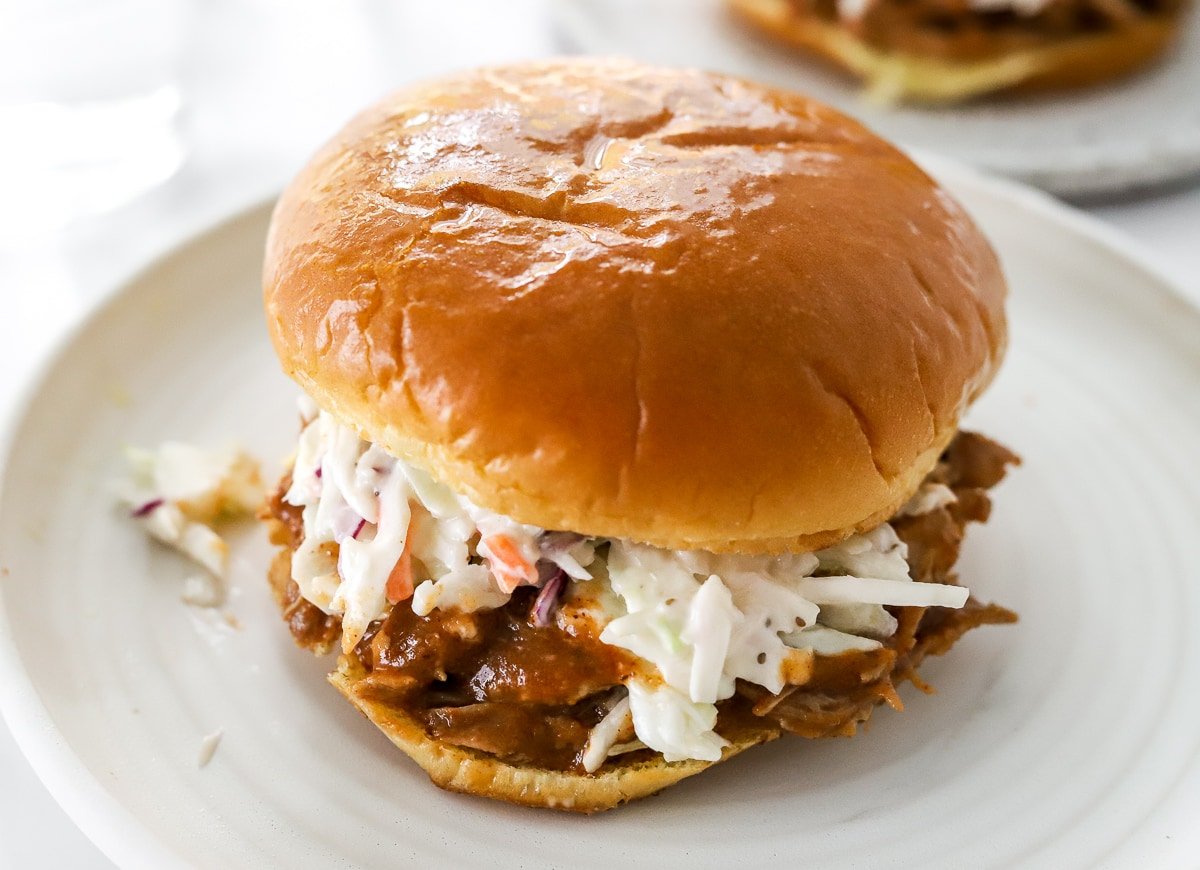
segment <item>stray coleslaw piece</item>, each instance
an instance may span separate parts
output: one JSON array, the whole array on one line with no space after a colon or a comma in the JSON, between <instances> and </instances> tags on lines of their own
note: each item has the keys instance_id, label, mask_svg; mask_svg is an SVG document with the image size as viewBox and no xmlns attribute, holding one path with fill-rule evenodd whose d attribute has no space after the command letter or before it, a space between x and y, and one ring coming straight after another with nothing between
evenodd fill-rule
<instances>
[{"instance_id":1,"label":"stray coleslaw piece","mask_svg":"<svg viewBox=\"0 0 1200 870\"><path fill-rule=\"evenodd\" d=\"M186 581L183 600L197 606L218 606L225 598L224 582L228 565L228 545L214 529L214 525L247 516L257 508L263 497L263 487L257 462L243 452L233 449L209 451L187 444L169 441L152 451L130 447L127 453L132 475L118 489L120 500L129 509L131 517L152 537L182 553L205 569L205 575L193 575Z\"/></svg>"},{"instance_id":2,"label":"stray coleslaw piece","mask_svg":"<svg viewBox=\"0 0 1200 870\"><path fill-rule=\"evenodd\" d=\"M208 765L214 756L223 736L223 729L219 729L206 735L201 740L197 758L197 767L202 769Z\"/></svg>"},{"instance_id":3,"label":"stray coleslaw piece","mask_svg":"<svg viewBox=\"0 0 1200 870\"><path fill-rule=\"evenodd\" d=\"M127 448L126 455L132 473L129 487L123 494L135 512L158 499L174 504L187 519L210 526L228 519L235 519L253 513L261 503L264 491L257 461L242 451L234 449L207 450L185 443L168 440L152 451L138 448Z\"/></svg>"},{"instance_id":4,"label":"stray coleslaw piece","mask_svg":"<svg viewBox=\"0 0 1200 870\"><path fill-rule=\"evenodd\" d=\"M194 574L188 576L184 582L184 587L181 597L184 603L197 607L207 608L220 606L224 600L224 588L211 574Z\"/></svg>"}]
</instances>

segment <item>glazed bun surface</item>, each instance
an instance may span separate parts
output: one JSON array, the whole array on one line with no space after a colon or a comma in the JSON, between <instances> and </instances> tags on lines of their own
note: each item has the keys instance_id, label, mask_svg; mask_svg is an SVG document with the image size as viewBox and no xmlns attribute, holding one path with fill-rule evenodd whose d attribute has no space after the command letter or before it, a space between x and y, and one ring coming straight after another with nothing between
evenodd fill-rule
<instances>
[{"instance_id":1,"label":"glazed bun surface","mask_svg":"<svg viewBox=\"0 0 1200 870\"><path fill-rule=\"evenodd\" d=\"M714 74L647 67L624 61L579 59L541 62L467 73L401 90L358 117L314 158L286 190L273 215L263 280L269 331L284 368L320 405L393 453L414 462L482 506L540 526L682 548L745 551L809 549L884 520L912 494L956 430L961 413L993 376L1005 349L1004 280L989 244L957 203L905 156L853 121L805 97Z\"/></svg>"}]
</instances>

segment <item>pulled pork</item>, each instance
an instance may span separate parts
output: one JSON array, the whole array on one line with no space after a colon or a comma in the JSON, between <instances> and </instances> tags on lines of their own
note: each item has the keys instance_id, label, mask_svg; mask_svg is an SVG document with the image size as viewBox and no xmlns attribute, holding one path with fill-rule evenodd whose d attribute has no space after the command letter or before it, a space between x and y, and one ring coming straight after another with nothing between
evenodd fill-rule
<instances>
[{"instance_id":1,"label":"pulled pork","mask_svg":"<svg viewBox=\"0 0 1200 870\"><path fill-rule=\"evenodd\" d=\"M354 652L368 674L363 688L374 700L402 710L423 723L430 736L523 765L583 773L582 756L590 731L620 696L622 683L636 667L627 652L583 634L571 635L556 626L538 627L530 616L536 589L521 587L504 607L470 614L438 611L421 618L403 601L370 628ZM815 657L810 679L774 695L755 685L739 681L735 696L719 704L718 732L731 739L744 730L788 731L805 737L852 736L880 702L901 708L895 686L907 680L928 691L915 670L925 656L945 653L965 632L980 625L1015 622L1016 616L1005 608L970 600L963 609L891 608L900 626L881 649ZM921 515L896 517L891 523L906 546L914 580L955 584L954 567L967 523L986 521L991 507L987 492L1018 457L982 435L959 433L927 480L949 486L957 500ZM298 645L322 654L337 647L339 621L305 600L285 571L275 570L271 579L285 619ZM299 509L282 502L290 481L285 479L262 513L271 526L272 540L290 553L303 537Z\"/></svg>"}]
</instances>

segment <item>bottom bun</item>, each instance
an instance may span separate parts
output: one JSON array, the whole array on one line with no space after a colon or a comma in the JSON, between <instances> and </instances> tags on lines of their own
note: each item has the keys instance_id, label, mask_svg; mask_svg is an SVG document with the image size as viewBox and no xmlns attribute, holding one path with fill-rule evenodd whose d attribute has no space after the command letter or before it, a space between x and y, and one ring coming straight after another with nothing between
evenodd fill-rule
<instances>
[{"instance_id":1,"label":"bottom bun","mask_svg":"<svg viewBox=\"0 0 1200 870\"><path fill-rule=\"evenodd\" d=\"M353 656L340 656L338 669L329 675L329 682L409 757L422 767L436 785L450 791L487 797L525 806L589 813L610 809L631 800L652 795L719 762L694 760L669 763L660 756L643 761L613 760L591 775L513 765L490 755L430 738L418 721L398 709L373 701L357 688L367 673ZM781 730L765 719L760 728L743 728L731 739L722 756L721 762L753 746L780 737Z\"/></svg>"},{"instance_id":2,"label":"bottom bun","mask_svg":"<svg viewBox=\"0 0 1200 870\"><path fill-rule=\"evenodd\" d=\"M797 15L788 0L728 0L730 7L748 22L791 44L813 52L863 80L870 98L885 102L953 103L996 92L1027 92L1081 87L1117 78L1140 68L1162 53L1176 31L1176 16L1164 16L1133 21L1116 31L1068 38L1053 44L977 61L955 61L882 50L867 44L839 25L817 18Z\"/></svg>"}]
</instances>

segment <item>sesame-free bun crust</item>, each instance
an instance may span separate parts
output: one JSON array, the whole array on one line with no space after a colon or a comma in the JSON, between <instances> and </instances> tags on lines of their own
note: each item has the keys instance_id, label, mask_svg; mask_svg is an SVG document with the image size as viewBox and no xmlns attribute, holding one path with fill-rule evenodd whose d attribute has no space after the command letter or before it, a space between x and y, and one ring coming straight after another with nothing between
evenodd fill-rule
<instances>
[{"instance_id":1,"label":"sesame-free bun crust","mask_svg":"<svg viewBox=\"0 0 1200 870\"><path fill-rule=\"evenodd\" d=\"M807 98L720 75L647 67L619 60L576 59L480 70L406 88L356 118L296 177L277 204L268 241L264 279L268 327L284 369L325 409L485 507L540 526L677 547L756 551L815 548L883 520L914 491L954 433L963 410L991 379L1005 349L1004 282L993 251L961 207L900 152L848 118Z\"/></svg>"},{"instance_id":2,"label":"sesame-free bun crust","mask_svg":"<svg viewBox=\"0 0 1200 870\"><path fill-rule=\"evenodd\" d=\"M488 754L434 739L426 733L420 722L397 708L376 701L360 688L365 674L357 660L349 656L341 656L338 668L327 677L332 685L398 747L427 773L440 788L526 806L590 813L610 809L628 801L654 794L719 762L692 760L669 763L660 755L635 760L619 757L605 763L594 775L514 765ZM742 727L722 753L722 762L753 746L780 737L780 728L765 719L759 728Z\"/></svg>"},{"instance_id":3,"label":"sesame-free bun crust","mask_svg":"<svg viewBox=\"0 0 1200 870\"><path fill-rule=\"evenodd\" d=\"M1025 93L1083 87L1119 78L1147 65L1164 51L1178 30L1179 12L1133 20L1109 32L1083 34L1045 45L978 60L959 61L881 50L864 42L843 27L817 17L799 15L789 0L726 0L731 9L743 19L780 40L816 54L863 80L870 95L884 101L900 100L918 103L954 103L997 92Z\"/></svg>"}]
</instances>

